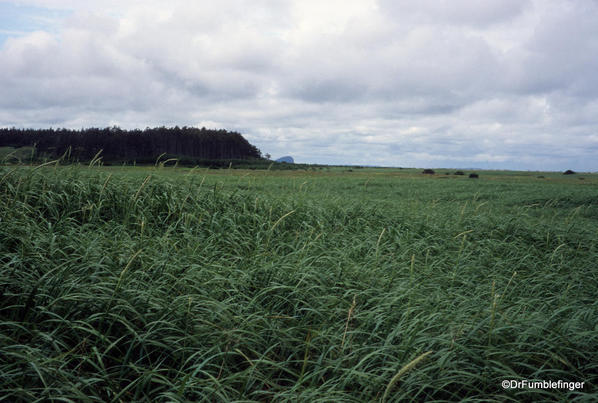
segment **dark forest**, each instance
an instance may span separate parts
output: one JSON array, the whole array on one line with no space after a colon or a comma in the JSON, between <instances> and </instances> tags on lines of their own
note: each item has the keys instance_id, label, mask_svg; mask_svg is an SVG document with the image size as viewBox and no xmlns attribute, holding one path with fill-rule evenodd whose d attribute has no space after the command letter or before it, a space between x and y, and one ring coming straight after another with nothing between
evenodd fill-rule
<instances>
[{"instance_id":1,"label":"dark forest","mask_svg":"<svg viewBox=\"0 0 598 403\"><path fill-rule=\"evenodd\" d=\"M161 155L172 158L176 157L191 163L209 160L253 160L262 159L260 150L251 144L239 133L232 131L177 126L172 128L163 127L129 130L125 130L118 127L104 128L88 128L79 130L61 129L32 129L0 128L0 147L35 147L36 158L64 158L71 161L91 161L99 152L104 162L123 162L152 163Z\"/></svg>"}]
</instances>

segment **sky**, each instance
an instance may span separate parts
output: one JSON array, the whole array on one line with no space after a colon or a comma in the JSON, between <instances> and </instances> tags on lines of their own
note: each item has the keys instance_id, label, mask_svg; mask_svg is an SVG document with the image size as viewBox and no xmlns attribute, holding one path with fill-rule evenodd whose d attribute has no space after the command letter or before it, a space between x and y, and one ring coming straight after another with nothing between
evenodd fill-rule
<instances>
[{"instance_id":1,"label":"sky","mask_svg":"<svg viewBox=\"0 0 598 403\"><path fill-rule=\"evenodd\" d=\"M598 171L598 0L296 0L143 1L109 0L0 0L0 127L63 127L70 128L119 126L127 129L160 126L194 126L238 131L265 154L294 156L295 162L410 167Z\"/></svg>"}]
</instances>

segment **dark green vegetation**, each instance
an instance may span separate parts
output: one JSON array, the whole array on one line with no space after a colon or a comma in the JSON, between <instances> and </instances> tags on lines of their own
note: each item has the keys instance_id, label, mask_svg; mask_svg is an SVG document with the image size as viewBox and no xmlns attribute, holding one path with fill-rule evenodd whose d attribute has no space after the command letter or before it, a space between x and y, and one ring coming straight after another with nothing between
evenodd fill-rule
<instances>
[{"instance_id":1,"label":"dark green vegetation","mask_svg":"<svg viewBox=\"0 0 598 403\"><path fill-rule=\"evenodd\" d=\"M586 173L584 182L558 173L526 174L481 172L478 181L453 175L422 175L420 170L363 169L348 174L341 169L324 172L222 171L160 167L137 168L57 166L0 168L0 395L7 401L59 400L88 401L364 401L412 399L500 401L563 400L595 401L598 397L598 270L598 177ZM585 381L583 390L501 389L504 379Z\"/></svg>"},{"instance_id":2,"label":"dark green vegetation","mask_svg":"<svg viewBox=\"0 0 598 403\"><path fill-rule=\"evenodd\" d=\"M92 128L79 130L59 129L28 129L0 128L0 147L35 147L37 158L43 157L56 158L63 156L64 159L72 161L89 161L100 156L106 162L119 162L154 163L160 155L180 158L181 163L195 165L202 161L219 160L234 160L261 159L261 152L246 140L240 133L223 130L211 130L203 128L185 127L177 127L172 128L160 127L141 130L124 130L117 127L100 129Z\"/></svg>"},{"instance_id":3,"label":"dark green vegetation","mask_svg":"<svg viewBox=\"0 0 598 403\"><path fill-rule=\"evenodd\" d=\"M137 160L126 159L110 160L104 160L103 151L94 155L95 159L91 159L87 162L94 162L94 165L107 166L144 166L151 165L156 166L160 165L167 166L206 167L212 169L248 169L253 170L257 169L270 170L330 170L331 168L325 165L292 163L294 164L276 162L263 158L231 159L206 159L166 154L160 154L152 159L148 158L144 158ZM23 164L43 163L48 161L49 157L55 158L57 156L53 153L42 153L34 147L15 147L7 146L5 147L0 147L0 163ZM62 163L78 163L76 158L69 154L68 148L66 152L59 156Z\"/></svg>"}]
</instances>

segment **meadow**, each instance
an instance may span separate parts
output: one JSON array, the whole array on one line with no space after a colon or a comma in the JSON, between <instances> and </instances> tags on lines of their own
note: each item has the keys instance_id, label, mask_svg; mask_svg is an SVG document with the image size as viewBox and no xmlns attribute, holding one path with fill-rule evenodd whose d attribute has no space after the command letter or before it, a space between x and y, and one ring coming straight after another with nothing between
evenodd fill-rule
<instances>
[{"instance_id":1,"label":"meadow","mask_svg":"<svg viewBox=\"0 0 598 403\"><path fill-rule=\"evenodd\" d=\"M598 175L525 172L479 172L480 179L452 175L450 170L437 170L436 175L422 175L419 170L369 168L359 169L337 168L311 171L217 170L164 167L110 167L48 164L41 166L0 166L0 401L289 401L344 402L421 400L438 401L597 401L598 393ZM585 382L580 389L502 389L504 379Z\"/></svg>"}]
</instances>

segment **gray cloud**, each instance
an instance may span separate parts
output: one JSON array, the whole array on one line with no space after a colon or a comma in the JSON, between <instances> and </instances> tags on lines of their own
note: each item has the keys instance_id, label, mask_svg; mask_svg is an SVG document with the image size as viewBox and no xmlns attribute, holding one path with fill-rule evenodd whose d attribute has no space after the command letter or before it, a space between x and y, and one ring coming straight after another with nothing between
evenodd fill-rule
<instances>
[{"instance_id":1,"label":"gray cloud","mask_svg":"<svg viewBox=\"0 0 598 403\"><path fill-rule=\"evenodd\" d=\"M598 3L585 1L409 1L365 0L281 2L227 0L217 4L208 2L109 1L31 0L22 2L63 17L51 29L31 31L30 27L10 27L16 33L0 44L0 126L95 126L201 125L239 130L261 149L275 156L289 154L304 162L372 164L386 165L598 170L593 156L598 149L598 35Z\"/></svg>"},{"instance_id":2,"label":"gray cloud","mask_svg":"<svg viewBox=\"0 0 598 403\"><path fill-rule=\"evenodd\" d=\"M381 6L394 17L400 20L408 19L417 24L443 24L461 26L470 26L484 28L490 25L509 21L517 16L530 6L530 2L525 0L512 0L481 2L474 0L422 0L415 2L407 0L380 0Z\"/></svg>"}]
</instances>

